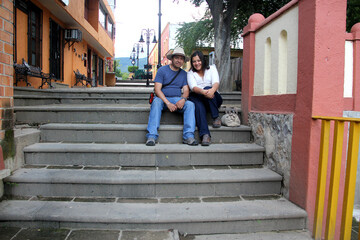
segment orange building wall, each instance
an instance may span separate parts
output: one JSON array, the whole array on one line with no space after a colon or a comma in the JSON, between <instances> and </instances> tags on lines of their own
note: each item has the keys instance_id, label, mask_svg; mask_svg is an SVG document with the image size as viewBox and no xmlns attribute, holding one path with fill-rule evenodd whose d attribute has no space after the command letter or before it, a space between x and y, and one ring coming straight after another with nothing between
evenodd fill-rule
<instances>
[{"instance_id":1,"label":"orange building wall","mask_svg":"<svg viewBox=\"0 0 360 240\"><path fill-rule=\"evenodd\" d=\"M109 37L107 33L102 27L99 22L99 0L90 0L90 13L93 17L89 17L89 23L84 17L84 0L70 1L68 6L63 7L77 22L85 28L85 30L101 43L102 46L108 51L110 55L114 56L114 41ZM103 1L109 14L115 24L115 19L113 13L106 0Z\"/></svg>"},{"instance_id":2,"label":"orange building wall","mask_svg":"<svg viewBox=\"0 0 360 240\"><path fill-rule=\"evenodd\" d=\"M17 9L16 12L16 33L17 39L16 37L17 51L17 55L16 62L20 64L22 63L22 58L27 59L28 53L27 36L27 32L28 20L27 15L23 12Z\"/></svg>"},{"instance_id":3,"label":"orange building wall","mask_svg":"<svg viewBox=\"0 0 360 240\"><path fill-rule=\"evenodd\" d=\"M103 81L105 85L106 78L105 71L105 64L106 60L104 56L99 53L84 40L80 42L75 42L70 48L68 43L66 43L63 49L63 79L62 83L71 86L75 85L76 81L74 71L79 70L79 72L87 76L87 64L93 64L86 61L85 67L83 57L87 52L89 46L93 54L95 54L104 61ZM92 21L96 21L96 26L98 26L99 32L97 32L89 22L84 19L84 1L70 1L68 6L65 7L70 14L85 27L94 38L99 41L104 48L113 56L114 54L114 41L109 36L104 28L100 24L98 21L98 17ZM50 18L58 24L65 30L68 26L60 20L38 2L33 0L33 3L42 10L42 51L41 68L44 73L49 73L50 69L49 65L50 45L49 36L50 26ZM22 59L28 60L28 39L27 35L28 27L28 15L17 8L16 31L16 49L17 53L16 62L22 65ZM41 85L41 78L29 77L27 78L32 87L37 88ZM90 5L93 4L92 8L97 17L98 16L99 7L98 6L98 0L93 0ZM17 86L26 86L25 82L21 81ZM108 9L111 16L114 17L110 9Z\"/></svg>"},{"instance_id":4,"label":"orange building wall","mask_svg":"<svg viewBox=\"0 0 360 240\"><path fill-rule=\"evenodd\" d=\"M152 79L156 79L155 78L157 72L158 58L158 43L156 43L151 51L151 53L149 55L149 65L152 65L152 69L150 70L152 73Z\"/></svg>"},{"instance_id":5,"label":"orange building wall","mask_svg":"<svg viewBox=\"0 0 360 240\"><path fill-rule=\"evenodd\" d=\"M22 59L28 62L28 34L27 36L28 28L28 15L17 8L16 13L16 62L19 64L23 64ZM49 73L49 65L50 45L49 38L50 12L45 9L38 3L35 0L34 2L42 11L42 45L41 56L42 54L41 61L41 68L44 73ZM41 85L41 78L29 77L28 75L28 80L32 87L37 88ZM17 86L26 86L25 82L20 81Z\"/></svg>"}]
</instances>

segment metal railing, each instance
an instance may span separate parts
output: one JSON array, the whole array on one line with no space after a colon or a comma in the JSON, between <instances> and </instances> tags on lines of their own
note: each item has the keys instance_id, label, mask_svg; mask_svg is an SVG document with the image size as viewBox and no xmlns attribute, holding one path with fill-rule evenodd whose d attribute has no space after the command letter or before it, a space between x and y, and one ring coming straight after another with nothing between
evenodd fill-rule
<instances>
[{"instance_id":1,"label":"metal railing","mask_svg":"<svg viewBox=\"0 0 360 240\"><path fill-rule=\"evenodd\" d=\"M327 117L316 116L312 118L317 119L322 121L318 176L316 202L314 218L314 236L315 240L321 239L322 233L325 199L328 160L329 156L330 130L330 123L334 120L334 130L331 160L331 168L328 200L327 203L327 210L325 230L325 239L329 240L334 239L335 234L336 218L339 191L341 166L343 150L344 134L344 129L345 123L349 123L348 147L347 151L345 185L342 211L340 239L351 239L352 223L356 181L357 165L359 152L360 119L351 118Z\"/></svg>"}]
</instances>

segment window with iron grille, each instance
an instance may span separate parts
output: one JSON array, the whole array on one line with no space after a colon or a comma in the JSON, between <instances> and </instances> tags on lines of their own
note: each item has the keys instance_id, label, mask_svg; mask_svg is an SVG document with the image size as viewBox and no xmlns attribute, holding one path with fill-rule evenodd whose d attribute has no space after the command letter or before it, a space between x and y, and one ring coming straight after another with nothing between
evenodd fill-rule
<instances>
[{"instance_id":1,"label":"window with iron grille","mask_svg":"<svg viewBox=\"0 0 360 240\"><path fill-rule=\"evenodd\" d=\"M40 67L41 67L41 60L42 32L42 13L41 9L30 3L29 2L28 9L28 63L33 66Z\"/></svg>"}]
</instances>

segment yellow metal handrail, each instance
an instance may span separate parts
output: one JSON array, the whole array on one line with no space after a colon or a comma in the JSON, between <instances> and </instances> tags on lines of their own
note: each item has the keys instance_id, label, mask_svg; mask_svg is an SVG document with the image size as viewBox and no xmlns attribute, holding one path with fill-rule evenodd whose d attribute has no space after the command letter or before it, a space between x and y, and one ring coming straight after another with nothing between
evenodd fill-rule
<instances>
[{"instance_id":1,"label":"yellow metal handrail","mask_svg":"<svg viewBox=\"0 0 360 240\"><path fill-rule=\"evenodd\" d=\"M328 159L329 155L330 131L330 125L331 121L334 121L334 135L331 167L331 171L327 212L325 235L325 239L328 240L334 239L338 198L340 178L341 162L343 146L344 126L345 121L350 123L348 143L347 160L346 168L345 185L343 202L341 228L340 239L345 240L351 239L352 220L355 192L357 166L359 151L360 119L354 118L328 117L315 116L313 119L322 120L319 163L317 189L314 222L314 236L315 240L320 240L322 235L322 231L324 210L327 172ZM360 240L360 233L358 239Z\"/></svg>"}]
</instances>

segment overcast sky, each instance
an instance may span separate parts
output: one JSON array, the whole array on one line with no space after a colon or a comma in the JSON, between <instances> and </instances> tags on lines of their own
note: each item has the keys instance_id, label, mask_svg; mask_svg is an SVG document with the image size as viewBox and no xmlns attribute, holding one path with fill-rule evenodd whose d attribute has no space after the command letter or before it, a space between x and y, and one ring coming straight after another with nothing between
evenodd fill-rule
<instances>
[{"instance_id":1,"label":"overcast sky","mask_svg":"<svg viewBox=\"0 0 360 240\"><path fill-rule=\"evenodd\" d=\"M159 17L158 18L159 8L159 0L117 0L115 12L116 29L115 52L115 57L130 57L131 52L134 44L138 42L140 38L142 29L154 29L156 34L156 39L158 39ZM207 4L203 3L200 7L196 7L188 0L179 0L179 3L174 3L173 0L161 0L161 11L162 15L161 20L161 25L162 31L168 22L176 24L183 22L190 22L201 18L204 14ZM144 48L145 53L141 54L139 58L146 57L146 45L145 43ZM150 44L149 52L153 48L153 44ZM151 39L152 42L153 37Z\"/></svg>"}]
</instances>

